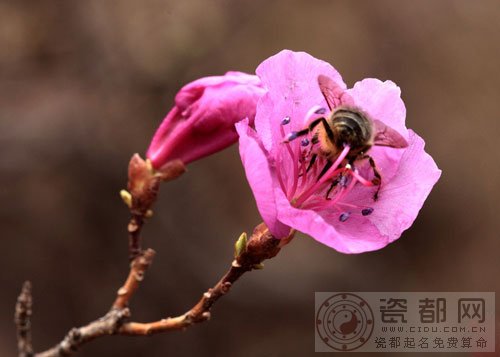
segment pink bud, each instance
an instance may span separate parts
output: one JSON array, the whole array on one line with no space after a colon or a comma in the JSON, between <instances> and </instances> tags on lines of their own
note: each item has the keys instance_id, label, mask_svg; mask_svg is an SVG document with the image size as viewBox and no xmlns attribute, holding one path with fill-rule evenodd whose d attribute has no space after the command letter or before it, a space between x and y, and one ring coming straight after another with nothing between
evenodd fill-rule
<instances>
[{"instance_id":1,"label":"pink bud","mask_svg":"<svg viewBox=\"0 0 500 357\"><path fill-rule=\"evenodd\" d=\"M156 132L149 147L146 155L151 161L154 167L158 169L172 160L179 159L186 164L221 150L236 142L239 139L233 124L247 117L253 125L257 102L265 92L260 80L257 76L239 72L228 72L223 76L214 76L201 78L184 86L177 94L175 98L175 105L165 118Z\"/></svg>"}]
</instances>

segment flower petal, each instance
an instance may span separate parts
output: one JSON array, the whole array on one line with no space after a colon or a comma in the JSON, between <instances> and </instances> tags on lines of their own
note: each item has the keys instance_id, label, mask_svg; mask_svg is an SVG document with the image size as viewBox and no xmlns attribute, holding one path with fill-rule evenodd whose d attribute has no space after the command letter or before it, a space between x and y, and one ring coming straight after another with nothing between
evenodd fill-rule
<instances>
[{"instance_id":1,"label":"flower petal","mask_svg":"<svg viewBox=\"0 0 500 357\"><path fill-rule=\"evenodd\" d=\"M339 220L339 210L321 211L298 209L292 206L279 188L275 188L275 195L278 208L278 218L281 222L309 235L318 241L343 253L359 253L381 249L401 236L402 232L412 225L432 188L439 178L441 174L434 161L424 150L424 141L410 129L409 134L409 146L404 152L396 174L392 180L385 183L382 187L379 200L374 202L372 198L372 191L360 185L349 194L349 199L345 203L361 206L374 208L373 214L364 217L358 212L354 212L345 223Z\"/></svg>"},{"instance_id":2,"label":"flower petal","mask_svg":"<svg viewBox=\"0 0 500 357\"><path fill-rule=\"evenodd\" d=\"M278 219L284 223L299 231L309 235L316 240L342 253L350 254L359 253L381 249L389 243L388 238L382 235L375 226L365 217L352 215L347 222L339 222L339 212L320 212L312 210L298 209L290 205L283 193L277 188L275 192L278 209Z\"/></svg>"},{"instance_id":3,"label":"flower petal","mask_svg":"<svg viewBox=\"0 0 500 357\"><path fill-rule=\"evenodd\" d=\"M405 105L401 98L401 89L393 82L388 80L384 82L373 78L368 78L356 83L353 88L347 90L353 99L356 105L369 114L372 119L377 119L396 130L405 138L408 139L408 131L405 125L406 111Z\"/></svg>"},{"instance_id":4,"label":"flower petal","mask_svg":"<svg viewBox=\"0 0 500 357\"><path fill-rule=\"evenodd\" d=\"M441 175L441 171L437 166L431 156L424 151L425 141L410 129L409 131L409 146L405 151L403 155L397 172L393 179L383 186L380 193L380 198L376 203L375 210L373 214L369 216L370 221L377 226L378 230L384 235L388 237L390 242L399 238L403 231L407 229L412 225L431 190Z\"/></svg>"},{"instance_id":5,"label":"flower petal","mask_svg":"<svg viewBox=\"0 0 500 357\"><path fill-rule=\"evenodd\" d=\"M260 101L257 107L257 115L255 121L255 127L266 149L270 151L280 145L282 139L279 127L283 118L289 116L291 120L288 130L301 130L305 125L304 121L307 111L313 106L323 104L326 108L326 103L319 89L317 78L320 74L328 75L344 89L346 86L340 75L329 63L319 60L304 52L294 52L287 50L283 50L260 64L256 71L264 86L268 91Z\"/></svg>"},{"instance_id":6,"label":"flower petal","mask_svg":"<svg viewBox=\"0 0 500 357\"><path fill-rule=\"evenodd\" d=\"M236 129L240 137L239 142L239 150L243 165L245 169L247 179L253 192L257 205L259 211L264 221L273 235L277 238L287 237L291 228L278 221L276 206L273 189L276 183L269 165L265 151L261 145L256 133L253 129L249 127L249 121L246 119L236 124Z\"/></svg>"}]
</instances>

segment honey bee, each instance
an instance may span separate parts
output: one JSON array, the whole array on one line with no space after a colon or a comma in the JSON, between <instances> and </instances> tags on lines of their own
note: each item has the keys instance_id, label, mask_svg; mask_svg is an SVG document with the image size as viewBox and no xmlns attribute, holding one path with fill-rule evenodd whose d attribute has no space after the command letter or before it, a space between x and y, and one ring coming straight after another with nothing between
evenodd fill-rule
<instances>
[{"instance_id":1,"label":"honey bee","mask_svg":"<svg viewBox=\"0 0 500 357\"><path fill-rule=\"evenodd\" d=\"M319 178L331 167L334 161L344 149L345 145L349 146L350 150L346 157L346 163L354 167L354 162L368 159L370 165L374 173L373 184L378 186L373 198L377 200L382 181L382 177L376 166L374 159L367 153L373 145L386 146L394 148L404 148L408 146L407 141L394 129L386 125L379 120L370 118L367 114L352 104L352 99L330 78L324 75L318 75L318 84L330 110L330 114L311 121L307 127L299 131L291 133L287 139L289 141L312 132L312 144L320 144L313 154L309 163L308 170L312 167L318 155L326 159L327 163L321 172ZM315 114L327 114L326 109L319 109ZM333 181L326 198L335 185L337 181Z\"/></svg>"}]
</instances>

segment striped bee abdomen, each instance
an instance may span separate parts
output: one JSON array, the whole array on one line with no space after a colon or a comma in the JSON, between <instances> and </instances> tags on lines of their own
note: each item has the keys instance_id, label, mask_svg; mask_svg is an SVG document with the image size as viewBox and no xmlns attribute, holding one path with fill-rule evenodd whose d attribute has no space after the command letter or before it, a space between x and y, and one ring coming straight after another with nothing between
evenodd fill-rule
<instances>
[{"instance_id":1,"label":"striped bee abdomen","mask_svg":"<svg viewBox=\"0 0 500 357\"><path fill-rule=\"evenodd\" d=\"M339 107L333 113L331 119L331 125L334 136L335 145L339 148L343 148L344 144L349 145L354 152L367 151L373 144L373 129L371 121L359 110L353 108Z\"/></svg>"}]
</instances>

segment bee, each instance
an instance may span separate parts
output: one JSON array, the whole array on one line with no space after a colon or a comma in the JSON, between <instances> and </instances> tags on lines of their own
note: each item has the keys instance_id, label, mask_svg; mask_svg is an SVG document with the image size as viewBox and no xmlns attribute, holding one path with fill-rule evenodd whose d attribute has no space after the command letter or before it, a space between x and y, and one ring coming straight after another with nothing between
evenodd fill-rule
<instances>
[{"instance_id":1,"label":"bee","mask_svg":"<svg viewBox=\"0 0 500 357\"><path fill-rule=\"evenodd\" d=\"M296 132L292 132L286 141L291 141L298 137L312 133L312 144L320 146L314 152L309 163L307 171L311 168L318 156L325 158L327 162L320 174L318 179L331 167L334 161L344 149L345 145L349 146L350 150L346 157L346 162L354 168L355 161L368 160L374 174L373 184L378 186L373 198L377 201L382 181L382 177L373 158L367 154L373 145L397 148L404 148L408 146L407 141L394 129L379 120L370 118L368 114L355 106L352 100L345 91L330 78L324 75L318 75L318 84L330 110L330 114L311 121L306 128ZM327 199L330 192L339 181L335 180L327 193ZM320 109L315 114L326 114L328 110Z\"/></svg>"}]
</instances>

